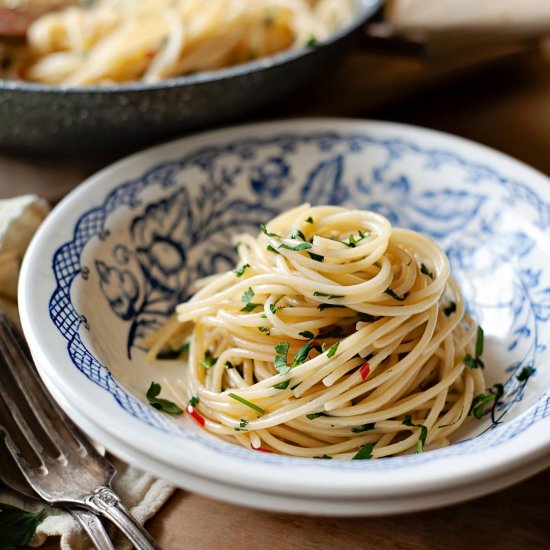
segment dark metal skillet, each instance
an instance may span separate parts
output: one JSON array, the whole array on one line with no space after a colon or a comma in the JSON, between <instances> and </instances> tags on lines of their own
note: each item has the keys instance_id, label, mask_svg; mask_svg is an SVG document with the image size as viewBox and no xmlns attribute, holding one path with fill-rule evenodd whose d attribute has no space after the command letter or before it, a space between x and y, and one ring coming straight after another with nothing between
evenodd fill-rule
<instances>
[{"instance_id":1,"label":"dark metal skillet","mask_svg":"<svg viewBox=\"0 0 550 550\"><path fill-rule=\"evenodd\" d=\"M0 80L0 147L37 151L84 152L95 149L139 146L203 127L228 121L283 97L299 87L316 74L330 67L332 62L339 57L368 19L374 15L383 4L383 0L354 0L357 4L357 15L350 23L323 42L313 47L290 50L271 57L225 69L176 78L152 84L138 82L116 85L73 88Z\"/></svg>"}]
</instances>

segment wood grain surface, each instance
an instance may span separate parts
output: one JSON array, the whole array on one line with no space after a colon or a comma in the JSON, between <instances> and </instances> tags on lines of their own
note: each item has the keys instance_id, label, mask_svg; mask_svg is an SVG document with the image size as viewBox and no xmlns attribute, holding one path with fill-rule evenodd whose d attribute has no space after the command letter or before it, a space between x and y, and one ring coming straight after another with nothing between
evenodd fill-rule
<instances>
[{"instance_id":1,"label":"wood grain surface","mask_svg":"<svg viewBox=\"0 0 550 550\"><path fill-rule=\"evenodd\" d=\"M253 115L249 119L268 119L291 116L344 116L367 117L405 122L443 130L476 140L512 155L550 175L550 59L543 48L538 50L520 48L489 64L490 55L473 65L459 61L432 64L416 59L381 56L356 51L336 69L287 100ZM379 518L349 519L319 518L267 513L218 502L179 490L157 516L147 526L163 548L171 550L258 549L331 549L412 549L550 549L550 469L536 477L496 494L459 505L429 512ZM0 150L0 198L35 191L54 203L87 176L121 155L121 151L105 151L99 155L67 158L9 154ZM55 540L46 546L50 550L59 548Z\"/></svg>"}]
</instances>

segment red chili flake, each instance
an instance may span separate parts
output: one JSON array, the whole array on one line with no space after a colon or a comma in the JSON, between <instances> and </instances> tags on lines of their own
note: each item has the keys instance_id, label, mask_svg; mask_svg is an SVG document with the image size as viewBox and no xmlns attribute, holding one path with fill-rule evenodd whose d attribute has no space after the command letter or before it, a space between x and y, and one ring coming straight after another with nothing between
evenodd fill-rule
<instances>
[{"instance_id":1,"label":"red chili flake","mask_svg":"<svg viewBox=\"0 0 550 550\"><path fill-rule=\"evenodd\" d=\"M186 406L186 411L197 423L203 427L204 427L205 423L205 421L203 417L197 412L193 406L189 405Z\"/></svg>"},{"instance_id":2,"label":"red chili flake","mask_svg":"<svg viewBox=\"0 0 550 550\"><path fill-rule=\"evenodd\" d=\"M255 451L259 451L261 452L273 454L273 451L266 449L262 447L260 447L256 448L251 445L251 449Z\"/></svg>"},{"instance_id":3,"label":"red chili flake","mask_svg":"<svg viewBox=\"0 0 550 550\"><path fill-rule=\"evenodd\" d=\"M370 372L370 364L367 362L361 366L359 370L362 380L365 380L369 374Z\"/></svg>"},{"instance_id":4,"label":"red chili flake","mask_svg":"<svg viewBox=\"0 0 550 550\"><path fill-rule=\"evenodd\" d=\"M158 52L155 50L150 50L145 53L146 57L150 59L154 58L157 54Z\"/></svg>"}]
</instances>

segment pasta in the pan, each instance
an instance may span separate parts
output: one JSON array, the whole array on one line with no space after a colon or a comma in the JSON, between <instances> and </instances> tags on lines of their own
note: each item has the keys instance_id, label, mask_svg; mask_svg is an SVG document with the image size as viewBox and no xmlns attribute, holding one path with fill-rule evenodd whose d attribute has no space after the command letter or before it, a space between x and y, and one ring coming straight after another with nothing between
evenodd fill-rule
<instances>
[{"instance_id":1,"label":"pasta in the pan","mask_svg":"<svg viewBox=\"0 0 550 550\"><path fill-rule=\"evenodd\" d=\"M304 47L324 40L353 18L355 10L352 0L207 0L98 0L87 6L73 6L43 15L30 26L27 33L27 46L13 49L6 71L10 77L57 85L79 86L136 81L155 82L160 80L201 71L213 70L268 56L293 47Z\"/></svg>"}]
</instances>

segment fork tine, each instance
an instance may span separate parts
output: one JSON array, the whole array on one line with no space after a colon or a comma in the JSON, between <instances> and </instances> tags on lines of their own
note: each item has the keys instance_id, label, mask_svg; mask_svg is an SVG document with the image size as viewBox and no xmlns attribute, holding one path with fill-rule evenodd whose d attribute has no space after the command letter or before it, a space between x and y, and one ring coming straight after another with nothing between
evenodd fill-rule
<instances>
[{"instance_id":1,"label":"fork tine","mask_svg":"<svg viewBox=\"0 0 550 550\"><path fill-rule=\"evenodd\" d=\"M61 454L61 447L59 438L51 420L35 395L37 388L23 383L22 379L25 375L25 367L18 368L18 377L15 372L15 365L21 365L21 362L16 360L4 344L2 327L0 325L0 356L4 357L0 364L1 367L4 372L0 373L0 382L2 385L2 394L11 401L7 408L16 408L20 409L9 395L15 393L15 387L18 390L18 400L23 406L26 405L44 434L57 450L58 454ZM27 431L23 427L20 427L23 432ZM13 383L14 387L10 387L10 383ZM8 380L8 372L10 376Z\"/></svg>"},{"instance_id":2,"label":"fork tine","mask_svg":"<svg viewBox=\"0 0 550 550\"><path fill-rule=\"evenodd\" d=\"M59 449L63 450L70 445L74 448L75 444L83 451L78 458L74 452L66 454L65 460L54 460L50 457L38 467L31 467L16 444L12 434L4 427L1 420L3 416L18 428L23 428L23 436L30 426L15 414L0 413L0 430L4 430L6 447L30 485L45 501L54 504L69 506L82 506L109 519L128 537L135 547L150 550L158 550L158 546L146 531L129 513L118 496L111 490L110 485L116 471L112 464L98 453L84 436L79 436L79 431L64 415L50 397L38 377L13 328L0 308L0 357L5 356L0 365L0 390L4 393L7 378L11 378L22 396L22 400L44 430L45 437L56 438L52 423L61 423L73 438L72 444L63 440ZM46 410L38 402L37 394L43 394ZM8 397L9 408L15 406L15 402ZM47 419L38 413L42 411L46 413ZM16 371L16 365L20 370Z\"/></svg>"},{"instance_id":3,"label":"fork tine","mask_svg":"<svg viewBox=\"0 0 550 550\"><path fill-rule=\"evenodd\" d=\"M40 379L31 363L17 330L6 317L0 309L0 354L6 358L5 364L19 390L45 434L49 438L60 453L67 448L67 442L77 447L78 452L89 451L88 446L78 434L76 427L61 413ZM61 424L71 438L62 438L59 431L53 424Z\"/></svg>"},{"instance_id":4,"label":"fork tine","mask_svg":"<svg viewBox=\"0 0 550 550\"><path fill-rule=\"evenodd\" d=\"M102 460L102 456L86 437L82 435L79 429L65 414L52 397L39 376L32 361L26 344L20 332L6 315L0 307L0 336L0 348L5 347L6 340L11 345L8 351L14 362L10 370L25 398L29 401L30 408L35 412L41 411L37 419L44 429L46 435L55 440L56 447L68 452L69 448L67 444L81 456L97 457ZM69 437L61 438L56 429L51 425L55 423L61 425ZM15 364L19 366L17 373L14 372ZM21 379L21 375L25 377L26 385ZM3 339L5 345L1 345Z\"/></svg>"},{"instance_id":5,"label":"fork tine","mask_svg":"<svg viewBox=\"0 0 550 550\"><path fill-rule=\"evenodd\" d=\"M35 435L16 404L8 393L3 382L3 378L0 376L0 391L2 394L2 398L7 407L7 411L16 426L28 445L29 445L37 457L43 456L44 452L44 448Z\"/></svg>"},{"instance_id":6,"label":"fork tine","mask_svg":"<svg viewBox=\"0 0 550 550\"><path fill-rule=\"evenodd\" d=\"M36 473L37 469L31 466L26 457L22 453L19 447L12 437L9 431L4 424L0 423L0 431L6 448L16 463L27 480L31 483L31 479ZM39 471L43 472L45 467L43 463L39 467Z\"/></svg>"}]
</instances>

